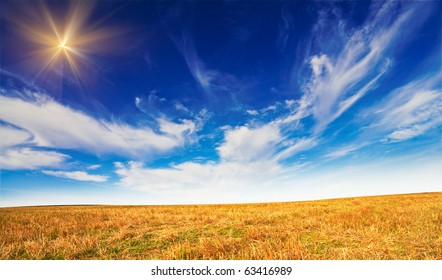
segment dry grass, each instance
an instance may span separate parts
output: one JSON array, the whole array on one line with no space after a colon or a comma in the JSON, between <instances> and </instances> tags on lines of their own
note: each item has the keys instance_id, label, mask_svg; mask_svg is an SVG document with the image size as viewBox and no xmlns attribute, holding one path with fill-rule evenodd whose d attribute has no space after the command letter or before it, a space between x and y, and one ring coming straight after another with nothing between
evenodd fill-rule
<instances>
[{"instance_id":1,"label":"dry grass","mask_svg":"<svg viewBox=\"0 0 442 280\"><path fill-rule=\"evenodd\" d=\"M353 198L305 202L229 205L161 206L73 206L0 208L0 259L316 259L442 259L442 192L419 194Z\"/></svg>"}]
</instances>

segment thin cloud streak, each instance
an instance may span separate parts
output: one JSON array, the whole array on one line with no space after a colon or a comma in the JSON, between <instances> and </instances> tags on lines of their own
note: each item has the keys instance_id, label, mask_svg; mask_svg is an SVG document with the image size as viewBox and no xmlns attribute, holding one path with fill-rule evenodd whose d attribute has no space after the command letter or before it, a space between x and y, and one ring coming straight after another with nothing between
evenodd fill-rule
<instances>
[{"instance_id":1,"label":"thin cloud streak","mask_svg":"<svg viewBox=\"0 0 442 280\"><path fill-rule=\"evenodd\" d=\"M324 155L325 158L329 158L334 159L343 157L348 155L355 151L356 151L366 146L367 144L368 143L364 143L362 144L352 144L341 147L330 152Z\"/></svg>"},{"instance_id":2,"label":"thin cloud streak","mask_svg":"<svg viewBox=\"0 0 442 280\"><path fill-rule=\"evenodd\" d=\"M108 177L109 176L97 175L93 175L86 173L88 172L80 171L59 171L45 170L40 171L44 174L57 177L75 180L77 181L96 182L103 182L107 181Z\"/></svg>"},{"instance_id":3,"label":"thin cloud streak","mask_svg":"<svg viewBox=\"0 0 442 280\"><path fill-rule=\"evenodd\" d=\"M183 31L178 35L171 35L171 38L179 52L181 53L192 76L198 85L210 102L214 102L225 99L227 97L228 102L238 106L238 101L236 97L237 94L245 90L248 86L247 82L239 80L235 75L217 70L207 66L197 53L197 50L191 35Z\"/></svg>"},{"instance_id":4,"label":"thin cloud streak","mask_svg":"<svg viewBox=\"0 0 442 280\"><path fill-rule=\"evenodd\" d=\"M442 80L440 74L438 73L409 83L389 93L387 97L380 103L364 111L360 116L367 116L372 123L366 130L364 138L379 134L388 135L382 140L385 142L401 142L421 135L430 129L436 127L442 123L442 92L440 85Z\"/></svg>"}]
</instances>

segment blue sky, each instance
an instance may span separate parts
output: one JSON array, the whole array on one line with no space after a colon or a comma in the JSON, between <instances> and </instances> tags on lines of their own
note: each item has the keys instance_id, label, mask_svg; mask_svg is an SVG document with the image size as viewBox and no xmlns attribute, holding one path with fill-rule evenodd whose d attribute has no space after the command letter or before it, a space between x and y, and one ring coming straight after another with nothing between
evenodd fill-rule
<instances>
[{"instance_id":1,"label":"blue sky","mask_svg":"<svg viewBox=\"0 0 442 280\"><path fill-rule=\"evenodd\" d=\"M440 1L351 1L347 2L323 1L209 1L169 2L141 1L55 2L31 2L1 1L0 165L1 171L0 206L58 204L153 204L288 201L368 195L442 191L441 125L442 117L441 34L442 10Z\"/></svg>"}]
</instances>

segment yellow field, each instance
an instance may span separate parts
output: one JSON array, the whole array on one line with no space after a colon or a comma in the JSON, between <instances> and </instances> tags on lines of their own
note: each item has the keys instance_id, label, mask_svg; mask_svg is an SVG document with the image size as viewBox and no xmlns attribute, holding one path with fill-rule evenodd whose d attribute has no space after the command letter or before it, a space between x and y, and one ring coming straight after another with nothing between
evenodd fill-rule
<instances>
[{"instance_id":1,"label":"yellow field","mask_svg":"<svg viewBox=\"0 0 442 280\"><path fill-rule=\"evenodd\" d=\"M417 194L367 197L304 202L226 205L166 206L72 206L0 208L0 259L316 259L442 259L442 193Z\"/></svg>"}]
</instances>

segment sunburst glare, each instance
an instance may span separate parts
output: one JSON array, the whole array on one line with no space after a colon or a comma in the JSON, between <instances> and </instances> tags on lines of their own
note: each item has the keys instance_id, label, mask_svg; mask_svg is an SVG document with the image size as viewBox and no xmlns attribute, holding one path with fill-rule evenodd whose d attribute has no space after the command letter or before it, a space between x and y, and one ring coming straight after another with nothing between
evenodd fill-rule
<instances>
[{"instance_id":1,"label":"sunburst glare","mask_svg":"<svg viewBox=\"0 0 442 280\"><path fill-rule=\"evenodd\" d=\"M31 73L33 81L49 81L53 83L57 79L67 80L76 85L83 86L93 81L90 77L96 75L98 67L93 61L93 55L109 53L111 47L115 48L115 41L111 44L106 42L119 33L117 29L108 27L104 28L99 26L100 21L91 22L90 18L95 4L91 1L72 1L68 3L56 2L47 3L43 2L21 3L19 10L9 13L7 19L15 24L22 39L27 45L25 58L21 65Z\"/></svg>"}]
</instances>

